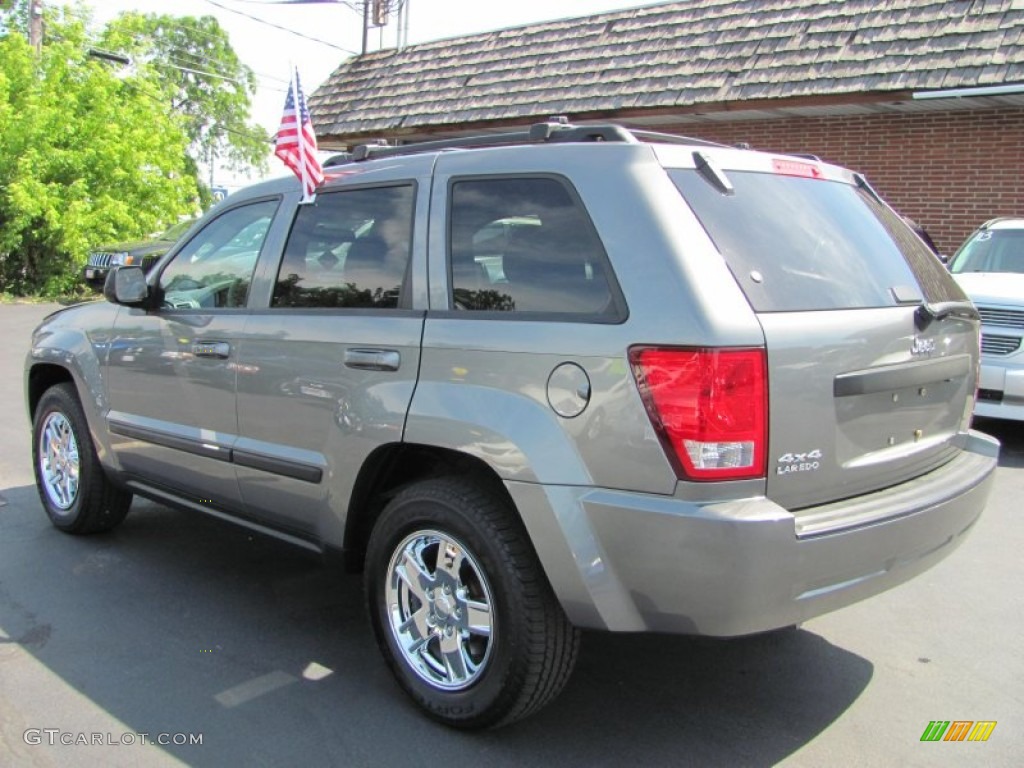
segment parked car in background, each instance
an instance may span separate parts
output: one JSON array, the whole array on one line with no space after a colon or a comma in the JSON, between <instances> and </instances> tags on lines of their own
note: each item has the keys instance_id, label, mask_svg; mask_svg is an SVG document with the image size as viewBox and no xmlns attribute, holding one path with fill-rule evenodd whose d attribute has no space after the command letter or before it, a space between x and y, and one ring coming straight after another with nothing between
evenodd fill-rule
<instances>
[{"instance_id":1,"label":"parked car in background","mask_svg":"<svg viewBox=\"0 0 1024 768\"><path fill-rule=\"evenodd\" d=\"M775 155L608 125L573 126L553 121L523 131L395 147L359 147L304 206L296 178L276 179L239 191L214 208L149 272L120 266L103 287L108 301L79 304L49 316L34 335L24 374L37 484L44 509L56 527L73 535L111 530L125 518L134 494L238 523L363 569L369 618L384 657L402 688L429 716L455 727L480 728L509 723L539 710L563 688L576 659L581 629L733 636L786 628L895 586L937 563L963 542L985 506L997 464L998 442L970 428L979 361L978 313L945 268L859 174L811 158Z\"/></svg>"},{"instance_id":2,"label":"parked car in background","mask_svg":"<svg viewBox=\"0 0 1024 768\"><path fill-rule=\"evenodd\" d=\"M981 342L982 361L978 395L974 411L975 415L1024 421L1024 350L1021 343L1024 338L1024 217L1003 217L987 221L969 237L950 260L950 271L977 307L982 319Z\"/></svg>"},{"instance_id":3,"label":"parked car in background","mask_svg":"<svg viewBox=\"0 0 1024 768\"><path fill-rule=\"evenodd\" d=\"M125 266L140 266L147 272L158 259L165 254L192 225L196 219L188 219L172 226L162 233L151 239L104 246L91 252L87 263L83 270L83 275L86 282L97 290L101 289L105 281L107 274L112 267Z\"/></svg>"}]
</instances>

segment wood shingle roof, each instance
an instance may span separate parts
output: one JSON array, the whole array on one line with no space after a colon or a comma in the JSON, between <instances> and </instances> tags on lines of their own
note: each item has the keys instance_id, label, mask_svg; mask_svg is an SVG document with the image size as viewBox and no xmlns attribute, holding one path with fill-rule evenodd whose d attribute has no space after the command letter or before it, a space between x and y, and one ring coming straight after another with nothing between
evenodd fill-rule
<instances>
[{"instance_id":1,"label":"wood shingle roof","mask_svg":"<svg viewBox=\"0 0 1024 768\"><path fill-rule=\"evenodd\" d=\"M579 118L661 111L735 108L736 104L805 97L835 97L1024 83L1024 0L960 0L952 3L927 0L683 0L578 18L565 19L370 53L345 61L309 99L317 134L328 140L419 134L443 126L500 124L563 114Z\"/></svg>"}]
</instances>

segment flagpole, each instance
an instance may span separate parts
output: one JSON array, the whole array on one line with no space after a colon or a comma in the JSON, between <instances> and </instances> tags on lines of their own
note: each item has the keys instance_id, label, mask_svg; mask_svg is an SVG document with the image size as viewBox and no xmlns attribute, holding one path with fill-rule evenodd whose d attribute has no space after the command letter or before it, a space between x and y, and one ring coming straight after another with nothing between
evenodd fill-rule
<instances>
[{"instance_id":1,"label":"flagpole","mask_svg":"<svg viewBox=\"0 0 1024 768\"><path fill-rule=\"evenodd\" d=\"M295 118L297 146L300 159L305 153L304 134L302 128L300 93L299 89L297 67L291 64L291 85L293 97L293 109ZM307 199L308 173L308 168L305 162L301 162L302 171L300 181L302 188L301 202L305 203L312 202L312 198Z\"/></svg>"},{"instance_id":2,"label":"flagpole","mask_svg":"<svg viewBox=\"0 0 1024 768\"><path fill-rule=\"evenodd\" d=\"M317 155L315 134L308 109L304 107L304 102L297 67L291 67L289 90L282 116L282 121L275 144L275 153L296 175L302 186L300 204L314 203L316 199L316 189L324 180L321 164Z\"/></svg>"}]
</instances>

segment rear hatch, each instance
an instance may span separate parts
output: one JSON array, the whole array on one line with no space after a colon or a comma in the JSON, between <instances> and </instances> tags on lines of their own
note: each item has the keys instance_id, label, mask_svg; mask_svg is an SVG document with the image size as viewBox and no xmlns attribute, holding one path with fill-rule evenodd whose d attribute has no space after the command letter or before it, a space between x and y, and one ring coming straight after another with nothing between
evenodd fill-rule
<instances>
[{"instance_id":1,"label":"rear hatch","mask_svg":"<svg viewBox=\"0 0 1024 768\"><path fill-rule=\"evenodd\" d=\"M800 517L800 510L892 486L934 469L956 456L971 416L978 358L978 321L969 301L941 264L899 216L883 203L861 177L811 159L781 157L731 150L702 149L693 152L693 167L671 167L667 171L719 250L755 312L764 331L768 376L767 496ZM666 165L683 165L675 150Z\"/></svg>"}]
</instances>

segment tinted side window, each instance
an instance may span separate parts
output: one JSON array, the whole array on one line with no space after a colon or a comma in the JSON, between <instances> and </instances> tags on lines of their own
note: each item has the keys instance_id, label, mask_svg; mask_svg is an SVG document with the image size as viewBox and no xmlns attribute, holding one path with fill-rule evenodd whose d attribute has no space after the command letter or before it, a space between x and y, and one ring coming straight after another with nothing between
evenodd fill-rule
<instances>
[{"instance_id":1,"label":"tinted side window","mask_svg":"<svg viewBox=\"0 0 1024 768\"><path fill-rule=\"evenodd\" d=\"M175 308L236 308L245 306L254 269L267 232L279 202L270 200L231 209L210 222L187 243L160 275L160 285L164 292L165 305Z\"/></svg>"},{"instance_id":2,"label":"tinted side window","mask_svg":"<svg viewBox=\"0 0 1024 768\"><path fill-rule=\"evenodd\" d=\"M735 193L724 194L693 170L670 170L671 177L725 259L755 311L790 311L882 307L896 305L896 296L917 296L934 301L959 298L959 291L942 266L903 221L868 194L846 183L768 173L727 172Z\"/></svg>"},{"instance_id":3,"label":"tinted side window","mask_svg":"<svg viewBox=\"0 0 1024 768\"><path fill-rule=\"evenodd\" d=\"M284 252L273 295L272 306L319 308L397 308L410 256L414 206L414 186L408 185L387 187L358 189L318 194L315 204L300 206Z\"/></svg>"},{"instance_id":4,"label":"tinted side window","mask_svg":"<svg viewBox=\"0 0 1024 768\"><path fill-rule=\"evenodd\" d=\"M557 179L519 177L455 181L451 186L449 248L453 307L460 310L525 312L612 316L616 314L606 255L587 214L567 185Z\"/></svg>"}]
</instances>

